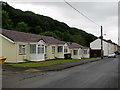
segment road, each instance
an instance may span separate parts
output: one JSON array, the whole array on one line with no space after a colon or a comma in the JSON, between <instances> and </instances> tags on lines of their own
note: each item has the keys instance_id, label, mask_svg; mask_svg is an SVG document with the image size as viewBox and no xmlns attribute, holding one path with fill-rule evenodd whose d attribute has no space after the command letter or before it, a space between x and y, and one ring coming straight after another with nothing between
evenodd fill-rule
<instances>
[{"instance_id":1,"label":"road","mask_svg":"<svg viewBox=\"0 0 120 90\"><path fill-rule=\"evenodd\" d=\"M118 88L118 58L109 58L111 59L107 59L98 61L85 64L70 68L61 71L49 72L40 72L32 73L16 74L16 76L11 74L9 75L7 75L3 74L3 88Z\"/></svg>"}]
</instances>

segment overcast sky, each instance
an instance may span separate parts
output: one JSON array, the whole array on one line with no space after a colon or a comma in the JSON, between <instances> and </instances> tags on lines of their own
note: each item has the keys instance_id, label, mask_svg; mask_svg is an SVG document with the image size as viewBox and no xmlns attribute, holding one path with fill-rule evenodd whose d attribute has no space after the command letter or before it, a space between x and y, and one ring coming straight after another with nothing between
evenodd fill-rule
<instances>
[{"instance_id":1,"label":"overcast sky","mask_svg":"<svg viewBox=\"0 0 120 90\"><path fill-rule=\"evenodd\" d=\"M15 8L20 9L24 11L28 11L26 10L32 11L35 13L43 15L48 16L61 22L63 22L70 26L70 27L74 27L85 30L87 32L92 34L96 36L100 36L100 28L101 24L103 27L103 31L105 35L104 36L105 39L111 39L113 42L118 43L118 0L107 0L104 2L105 0L84 0L84 3L83 0L65 0L68 2L74 7L85 15L98 24L99 24L99 26L90 21L81 15L76 11L64 2L64 0L51 0L51 2L47 0L3 0L6 1L12 6Z\"/></svg>"}]
</instances>

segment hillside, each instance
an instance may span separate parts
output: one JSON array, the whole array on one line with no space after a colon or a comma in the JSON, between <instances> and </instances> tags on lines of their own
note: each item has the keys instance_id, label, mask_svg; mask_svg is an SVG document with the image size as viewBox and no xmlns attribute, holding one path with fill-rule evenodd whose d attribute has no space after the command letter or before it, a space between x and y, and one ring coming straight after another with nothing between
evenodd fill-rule
<instances>
[{"instance_id":1,"label":"hillside","mask_svg":"<svg viewBox=\"0 0 120 90\"><path fill-rule=\"evenodd\" d=\"M7 3L3 2L1 2L2 8L2 12L1 10L2 16L2 28L13 30L15 30L29 33L33 33L42 35L51 36L56 38L60 40L67 41L76 42L80 44L85 46L89 46L90 42L91 42L96 39L96 36L93 35L88 33L83 30L75 28L69 26L63 22L60 22L49 17L41 15L36 14L30 11L24 11L17 9L14 8Z\"/></svg>"}]
</instances>

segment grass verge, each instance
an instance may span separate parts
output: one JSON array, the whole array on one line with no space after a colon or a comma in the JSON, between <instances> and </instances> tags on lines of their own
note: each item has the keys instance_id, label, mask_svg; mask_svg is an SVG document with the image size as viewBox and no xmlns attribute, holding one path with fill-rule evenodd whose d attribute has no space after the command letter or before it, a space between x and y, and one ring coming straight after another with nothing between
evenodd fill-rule
<instances>
[{"instance_id":1,"label":"grass verge","mask_svg":"<svg viewBox=\"0 0 120 90\"><path fill-rule=\"evenodd\" d=\"M44 67L54 65L62 64L63 63L76 62L83 60L96 59L94 58L87 58L85 59L69 59L63 60L65 59L61 60L53 60L42 62L37 63L33 62L23 63L15 63L17 64L13 63L15 64L11 63L6 63L5 65L14 67L18 67L29 68L42 67Z\"/></svg>"},{"instance_id":2,"label":"grass verge","mask_svg":"<svg viewBox=\"0 0 120 90\"><path fill-rule=\"evenodd\" d=\"M38 63L31 62L27 63L18 63L16 64L14 63L15 64L9 63L4 64L8 66L19 67L30 68L39 67L43 67L53 65L62 64L59 62L44 62Z\"/></svg>"}]
</instances>

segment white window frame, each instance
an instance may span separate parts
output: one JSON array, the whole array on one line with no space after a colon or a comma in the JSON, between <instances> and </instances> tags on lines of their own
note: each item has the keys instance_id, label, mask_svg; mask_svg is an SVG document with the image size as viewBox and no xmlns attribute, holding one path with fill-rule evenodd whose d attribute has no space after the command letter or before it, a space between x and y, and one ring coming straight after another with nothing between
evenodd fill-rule
<instances>
[{"instance_id":1,"label":"white window frame","mask_svg":"<svg viewBox=\"0 0 120 90\"><path fill-rule=\"evenodd\" d=\"M56 50L54 45L53 47L52 45L52 54L55 54L55 50Z\"/></svg>"},{"instance_id":2,"label":"white window frame","mask_svg":"<svg viewBox=\"0 0 120 90\"><path fill-rule=\"evenodd\" d=\"M21 55L25 54L25 45L19 45L19 55Z\"/></svg>"},{"instance_id":3,"label":"white window frame","mask_svg":"<svg viewBox=\"0 0 120 90\"><path fill-rule=\"evenodd\" d=\"M86 50L84 50L84 54L88 54L88 51Z\"/></svg>"},{"instance_id":4,"label":"white window frame","mask_svg":"<svg viewBox=\"0 0 120 90\"><path fill-rule=\"evenodd\" d=\"M44 45L38 44L37 49L38 50L37 53L40 54L44 54L45 53L44 50Z\"/></svg>"},{"instance_id":5,"label":"white window frame","mask_svg":"<svg viewBox=\"0 0 120 90\"><path fill-rule=\"evenodd\" d=\"M67 46L64 46L64 53L67 53L68 51Z\"/></svg>"},{"instance_id":6,"label":"white window frame","mask_svg":"<svg viewBox=\"0 0 120 90\"><path fill-rule=\"evenodd\" d=\"M36 54L36 44L31 44L30 43L30 54ZM32 45L35 45L34 50L31 50L32 49L34 48L31 48Z\"/></svg>"},{"instance_id":7,"label":"white window frame","mask_svg":"<svg viewBox=\"0 0 120 90\"><path fill-rule=\"evenodd\" d=\"M78 55L78 50L73 50L73 55ZM75 54L75 52L76 52L76 53Z\"/></svg>"},{"instance_id":8,"label":"white window frame","mask_svg":"<svg viewBox=\"0 0 120 90\"><path fill-rule=\"evenodd\" d=\"M58 47L58 53L62 53L63 52L63 47L64 46L59 46ZM61 49L60 47L61 47L62 47Z\"/></svg>"}]
</instances>

